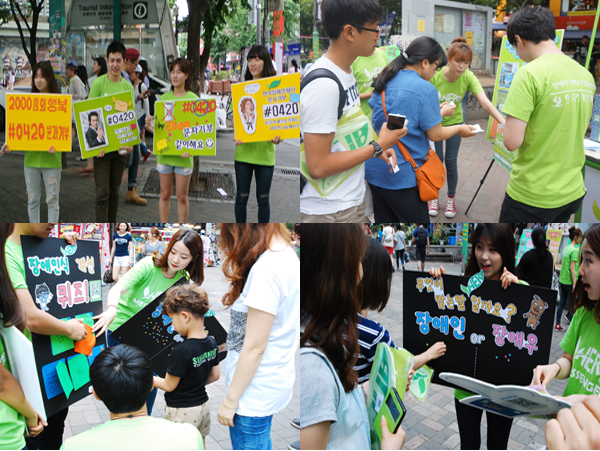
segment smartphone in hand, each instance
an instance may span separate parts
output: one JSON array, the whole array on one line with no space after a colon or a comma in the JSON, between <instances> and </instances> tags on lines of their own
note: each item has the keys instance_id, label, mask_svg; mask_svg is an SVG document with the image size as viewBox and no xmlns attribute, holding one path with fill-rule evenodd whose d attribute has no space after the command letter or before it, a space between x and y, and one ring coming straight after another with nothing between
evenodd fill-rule
<instances>
[{"instance_id":1,"label":"smartphone in hand","mask_svg":"<svg viewBox=\"0 0 600 451\"><path fill-rule=\"evenodd\" d=\"M402 115L396 114L389 114L388 117L387 125L388 129L392 130L403 129L406 121L406 117Z\"/></svg>"}]
</instances>

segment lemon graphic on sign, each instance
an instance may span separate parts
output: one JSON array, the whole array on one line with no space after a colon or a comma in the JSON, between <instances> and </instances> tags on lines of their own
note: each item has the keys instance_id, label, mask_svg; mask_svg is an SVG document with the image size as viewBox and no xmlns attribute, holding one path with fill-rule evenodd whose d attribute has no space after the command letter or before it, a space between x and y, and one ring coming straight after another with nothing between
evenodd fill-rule
<instances>
[{"instance_id":1,"label":"lemon graphic on sign","mask_svg":"<svg viewBox=\"0 0 600 451\"><path fill-rule=\"evenodd\" d=\"M593 213L596 218L596 219L600 220L600 209L598 206L597 202L594 199L593 206Z\"/></svg>"}]
</instances>

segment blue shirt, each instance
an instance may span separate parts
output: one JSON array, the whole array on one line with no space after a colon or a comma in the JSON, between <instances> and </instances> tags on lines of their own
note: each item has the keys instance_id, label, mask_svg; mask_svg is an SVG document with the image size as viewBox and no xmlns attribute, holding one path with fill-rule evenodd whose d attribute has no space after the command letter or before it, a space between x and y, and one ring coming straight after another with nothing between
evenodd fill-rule
<instances>
[{"instance_id":1,"label":"blue shirt","mask_svg":"<svg viewBox=\"0 0 600 451\"><path fill-rule=\"evenodd\" d=\"M127 233L123 236L121 236L117 233L115 233L113 238L116 244L115 248L115 252L114 257L120 257L129 256L129 251L128 247L129 243L133 240L131 234Z\"/></svg>"},{"instance_id":2,"label":"blue shirt","mask_svg":"<svg viewBox=\"0 0 600 451\"><path fill-rule=\"evenodd\" d=\"M435 87L429 82L421 78L418 73L412 70L402 70L393 79L388 82L385 90L386 94L386 109L388 114L392 113L406 116L408 123L408 134L400 140L404 145L418 166L423 164L429 151L429 140L426 134L427 130L442 122L439 104L439 96ZM393 148L397 156L399 172L389 174L390 165L380 159L369 158L365 163L365 178L370 184L387 189L404 189L416 186L416 178L414 170L409 162L405 159L396 144ZM374 130L378 133L386 119L383 111L380 93L374 93L368 103L373 110L372 117L372 123Z\"/></svg>"}]
</instances>

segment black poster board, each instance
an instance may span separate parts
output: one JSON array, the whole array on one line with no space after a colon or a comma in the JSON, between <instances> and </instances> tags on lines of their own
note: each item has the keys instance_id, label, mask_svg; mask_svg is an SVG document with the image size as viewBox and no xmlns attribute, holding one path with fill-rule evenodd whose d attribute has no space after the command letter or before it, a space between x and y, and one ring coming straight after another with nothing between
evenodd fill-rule
<instances>
[{"instance_id":1,"label":"black poster board","mask_svg":"<svg viewBox=\"0 0 600 451\"><path fill-rule=\"evenodd\" d=\"M100 255L98 242L78 240L76 244L71 246L63 239L51 238L41 239L30 236L21 236L21 241L28 289L36 306L42 310L61 320L76 318L83 318L85 323L93 325L92 317L103 312ZM96 343L91 357L75 351L75 343L65 336L51 336L32 333L32 339L38 376L42 392L46 413L49 417L90 394L89 368L95 357L105 346L105 340L103 336Z\"/></svg>"},{"instance_id":2,"label":"black poster board","mask_svg":"<svg viewBox=\"0 0 600 451\"><path fill-rule=\"evenodd\" d=\"M430 361L427 365L435 370L434 383L453 386L438 378L440 372L451 372L465 375L497 385L511 384L530 385L535 366L548 363L549 359L554 322L557 292L549 289L512 283L505 291L499 281L484 280L482 272L471 278L445 275L440 279L434 279L424 272L404 271L403 280L403 333L404 347L416 355L425 351L437 341L444 341L447 346L446 354L438 359Z\"/></svg>"},{"instance_id":3,"label":"black poster board","mask_svg":"<svg viewBox=\"0 0 600 451\"><path fill-rule=\"evenodd\" d=\"M135 346L144 351L152 361L155 373L164 379L172 349L185 340L173 328L171 319L162 313L162 304L166 295L165 291L135 315L110 334L121 343ZM217 342L220 361L226 358L227 352L227 333L210 310L204 320L205 328L209 336L213 336ZM173 286L189 283L185 278L181 278Z\"/></svg>"}]
</instances>

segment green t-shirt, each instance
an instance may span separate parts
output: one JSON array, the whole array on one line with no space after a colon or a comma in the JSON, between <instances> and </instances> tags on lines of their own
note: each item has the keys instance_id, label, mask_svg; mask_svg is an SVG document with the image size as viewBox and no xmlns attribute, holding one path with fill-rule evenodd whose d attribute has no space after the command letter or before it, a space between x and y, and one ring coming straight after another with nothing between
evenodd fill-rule
<instances>
[{"instance_id":1,"label":"green t-shirt","mask_svg":"<svg viewBox=\"0 0 600 451\"><path fill-rule=\"evenodd\" d=\"M17 450L25 448L25 440L24 436L25 428L25 421L23 416L19 414L16 410L4 402L0 400L0 450ZM0 336L0 364L2 364L10 371L4 346Z\"/></svg>"},{"instance_id":2,"label":"green t-shirt","mask_svg":"<svg viewBox=\"0 0 600 451\"><path fill-rule=\"evenodd\" d=\"M163 450L167 449L196 450L203 450L203 441L199 431L193 425L185 423L176 423L161 419L150 417L144 417L128 420L116 420L110 421L75 436L64 441L61 450L116 450L120 449L127 450Z\"/></svg>"},{"instance_id":3,"label":"green t-shirt","mask_svg":"<svg viewBox=\"0 0 600 451\"><path fill-rule=\"evenodd\" d=\"M235 161L265 166L274 166L276 158L275 156L276 148L275 144L269 141L246 143L236 146L235 157Z\"/></svg>"},{"instance_id":4,"label":"green t-shirt","mask_svg":"<svg viewBox=\"0 0 600 451\"><path fill-rule=\"evenodd\" d=\"M370 92L373 90L372 83L374 79L388 64L388 59L383 49L377 48L374 54L368 57L357 57L351 66L357 84L358 92L361 94ZM361 100L361 108L366 115L371 119L372 110L368 104L368 99Z\"/></svg>"},{"instance_id":5,"label":"green t-shirt","mask_svg":"<svg viewBox=\"0 0 600 451\"><path fill-rule=\"evenodd\" d=\"M571 262L575 261L575 274L577 275L579 268L579 248L571 242L565 249L562 254L562 263L559 280L560 283L568 285L574 285L571 277L570 270Z\"/></svg>"},{"instance_id":6,"label":"green t-shirt","mask_svg":"<svg viewBox=\"0 0 600 451\"><path fill-rule=\"evenodd\" d=\"M561 343L562 349L573 356L573 362L568 382L563 395L568 396L574 394L593 395L600 395L600 325L595 321L593 309L591 310L581 307L575 313L571 323Z\"/></svg>"},{"instance_id":7,"label":"green t-shirt","mask_svg":"<svg viewBox=\"0 0 600 451\"><path fill-rule=\"evenodd\" d=\"M535 207L549 209L564 206L582 197L586 193L582 172L585 161L583 141L591 117L596 87L592 75L574 60L564 55L544 55L521 67L517 72L503 108L503 112L527 123L523 144L515 152L507 193L512 199Z\"/></svg>"},{"instance_id":8,"label":"green t-shirt","mask_svg":"<svg viewBox=\"0 0 600 451\"><path fill-rule=\"evenodd\" d=\"M47 152L37 151L25 151L24 165L25 167L38 168L61 168L62 166L61 154L58 152L51 154Z\"/></svg>"},{"instance_id":9,"label":"green t-shirt","mask_svg":"<svg viewBox=\"0 0 600 451\"><path fill-rule=\"evenodd\" d=\"M128 81L122 77L118 83L111 82L106 74L95 79L91 86L90 91L88 98L90 99L97 98L113 94L129 91L134 95L133 85Z\"/></svg>"},{"instance_id":10,"label":"green t-shirt","mask_svg":"<svg viewBox=\"0 0 600 451\"><path fill-rule=\"evenodd\" d=\"M22 247L7 238L5 246L5 258L8 272L12 285L14 289L27 289L25 270L25 264L22 251Z\"/></svg>"},{"instance_id":11,"label":"green t-shirt","mask_svg":"<svg viewBox=\"0 0 600 451\"><path fill-rule=\"evenodd\" d=\"M109 327L111 332L131 318L158 296L169 288L182 277L184 276L184 271L179 271L171 280L163 276L161 269L154 266L153 256L148 256L137 263L118 283L125 287L127 291L120 299L117 315Z\"/></svg>"},{"instance_id":12,"label":"green t-shirt","mask_svg":"<svg viewBox=\"0 0 600 451\"><path fill-rule=\"evenodd\" d=\"M185 158L175 155L157 155L157 163L167 165L178 167L193 168L193 157ZM176 97L172 90L161 96L160 101L175 100L194 100L200 98L193 92L187 91L185 95L180 97Z\"/></svg>"},{"instance_id":13,"label":"green t-shirt","mask_svg":"<svg viewBox=\"0 0 600 451\"><path fill-rule=\"evenodd\" d=\"M462 101L467 91L470 91L474 96L483 91L481 84L474 74L468 69L454 82L448 82L443 75L444 69L436 72L431 81L438 91L440 95L440 104L444 102L454 102L456 108L453 116L443 118L442 122L442 126L454 125L463 123L463 118Z\"/></svg>"}]
</instances>

